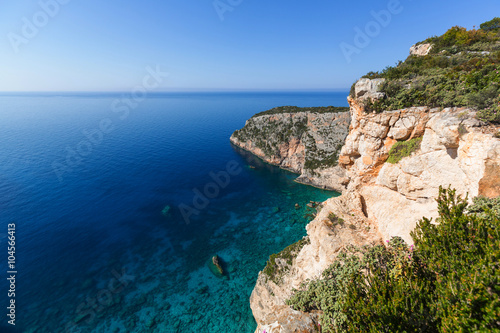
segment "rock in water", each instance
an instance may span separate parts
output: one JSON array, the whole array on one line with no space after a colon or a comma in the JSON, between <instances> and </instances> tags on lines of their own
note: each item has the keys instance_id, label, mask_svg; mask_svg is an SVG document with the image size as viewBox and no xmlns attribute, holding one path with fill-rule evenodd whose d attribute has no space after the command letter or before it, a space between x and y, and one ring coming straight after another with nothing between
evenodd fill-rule
<instances>
[{"instance_id":1,"label":"rock in water","mask_svg":"<svg viewBox=\"0 0 500 333\"><path fill-rule=\"evenodd\" d=\"M219 258L218 255L216 255L212 257L208 264L209 268L213 274L217 277L222 277L224 276L224 272L222 268L220 256Z\"/></svg>"},{"instance_id":2,"label":"rock in water","mask_svg":"<svg viewBox=\"0 0 500 333\"><path fill-rule=\"evenodd\" d=\"M216 254L213 258L212 256L212 262L217 269L220 274L223 275L223 270L221 266L219 260L219 258Z\"/></svg>"}]
</instances>

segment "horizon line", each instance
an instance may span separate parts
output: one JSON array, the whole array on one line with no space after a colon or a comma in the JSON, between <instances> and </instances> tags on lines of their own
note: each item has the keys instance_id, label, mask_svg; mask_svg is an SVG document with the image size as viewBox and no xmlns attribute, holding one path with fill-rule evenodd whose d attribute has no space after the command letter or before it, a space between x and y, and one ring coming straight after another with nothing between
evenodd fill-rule
<instances>
[{"instance_id":1,"label":"horizon line","mask_svg":"<svg viewBox=\"0 0 500 333\"><path fill-rule=\"evenodd\" d=\"M177 93L240 93L249 92L249 93L282 92L348 92L350 88L336 88L334 89L322 88L316 89L246 89L212 89L172 90L151 91L147 93L152 95L156 94ZM17 94L87 94L125 94L132 92L129 90L111 90L107 91L91 90L76 90L60 91L56 90L50 91L43 91L0 91L0 95Z\"/></svg>"}]
</instances>

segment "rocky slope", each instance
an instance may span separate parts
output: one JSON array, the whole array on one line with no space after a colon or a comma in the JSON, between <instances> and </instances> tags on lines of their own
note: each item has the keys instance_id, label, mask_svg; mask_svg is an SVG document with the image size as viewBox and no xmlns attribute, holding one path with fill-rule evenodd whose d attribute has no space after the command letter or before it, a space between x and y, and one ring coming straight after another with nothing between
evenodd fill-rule
<instances>
[{"instance_id":1,"label":"rocky slope","mask_svg":"<svg viewBox=\"0 0 500 333\"><path fill-rule=\"evenodd\" d=\"M233 144L251 152L265 161L301 175L295 181L323 188L332 189L340 192L344 190L347 183L344 169L337 166L338 155L348 133L350 118L349 112L339 112L344 109L330 108L306 108L285 107L267 111L248 120L242 129L234 132L230 139Z\"/></svg>"}]
</instances>

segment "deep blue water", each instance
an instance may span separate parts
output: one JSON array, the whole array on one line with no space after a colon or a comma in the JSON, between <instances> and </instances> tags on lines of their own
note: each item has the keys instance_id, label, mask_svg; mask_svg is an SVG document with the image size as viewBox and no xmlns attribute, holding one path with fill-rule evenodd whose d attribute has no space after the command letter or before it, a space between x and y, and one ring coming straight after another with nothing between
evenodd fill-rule
<instances>
[{"instance_id":1,"label":"deep blue water","mask_svg":"<svg viewBox=\"0 0 500 333\"><path fill-rule=\"evenodd\" d=\"M249 298L259 271L263 269L268 256L305 236L306 204L311 200L319 201L338 194L293 183L296 175L268 165L231 145L228 140L232 132L242 127L253 114L280 105L314 106L345 106L347 93L188 93L152 95L132 108L113 101L125 95L104 94L0 95L0 224L0 273L5 278L7 267L7 223L16 223L16 332L253 332L256 326L249 306ZM7 332L8 285L3 277L0 283L0 304L6 314L1 314L0 331ZM221 257L226 274L225 278L215 277L206 264L215 253ZM210 199L196 198L195 189L209 192ZM219 174L219 186L213 180L213 174ZM299 210L294 209L295 202L302 206Z\"/></svg>"}]
</instances>

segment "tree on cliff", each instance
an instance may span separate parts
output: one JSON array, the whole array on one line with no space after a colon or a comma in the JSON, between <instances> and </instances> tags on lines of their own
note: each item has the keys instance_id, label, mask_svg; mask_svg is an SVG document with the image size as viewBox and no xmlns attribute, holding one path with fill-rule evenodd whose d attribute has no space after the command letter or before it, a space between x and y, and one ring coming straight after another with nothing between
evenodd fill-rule
<instances>
[{"instance_id":1,"label":"tree on cliff","mask_svg":"<svg viewBox=\"0 0 500 333\"><path fill-rule=\"evenodd\" d=\"M500 18L496 17L495 18L489 21L482 23L480 26L481 29L487 31L496 31L500 30Z\"/></svg>"}]
</instances>

